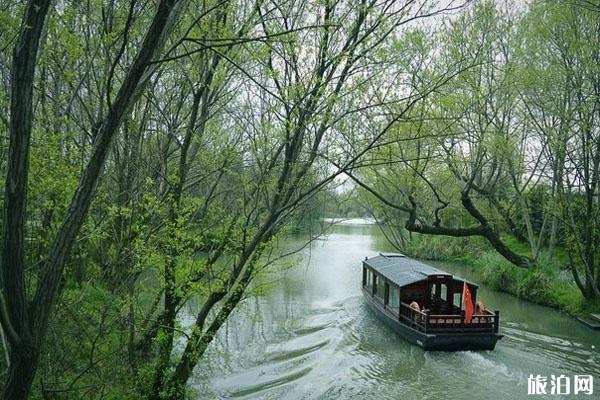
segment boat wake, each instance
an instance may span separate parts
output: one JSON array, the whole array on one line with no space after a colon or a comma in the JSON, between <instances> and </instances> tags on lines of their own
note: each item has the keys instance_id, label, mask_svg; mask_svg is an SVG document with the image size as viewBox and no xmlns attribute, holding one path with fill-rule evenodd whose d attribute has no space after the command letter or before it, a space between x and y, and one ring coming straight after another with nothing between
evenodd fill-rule
<instances>
[{"instance_id":1,"label":"boat wake","mask_svg":"<svg viewBox=\"0 0 600 400\"><path fill-rule=\"evenodd\" d=\"M348 345L343 328L350 322L348 314L341 303L333 306L314 309L308 316L288 321L284 331L266 332L259 342L247 343L244 354L237 354L237 360L244 368L233 368L232 373L224 373L221 378L210 379L210 386L217 392L219 397L236 398L279 398L283 396L297 398L319 396L318 392L331 386L342 363L343 355L352 350ZM222 337L218 346L224 346L226 342ZM302 385L296 385L301 379ZM223 353L228 351L223 347Z\"/></svg>"},{"instance_id":2,"label":"boat wake","mask_svg":"<svg viewBox=\"0 0 600 400\"><path fill-rule=\"evenodd\" d=\"M557 370L553 373L575 374L580 373L600 375L600 354L596 348L592 345L582 343L572 339L546 335L541 333L533 332L526 329L520 324L511 322L507 322L502 330L505 335L503 347L508 347L514 351L519 351L527 354L530 363L538 363L546 368L549 366L554 365Z\"/></svg>"}]
</instances>

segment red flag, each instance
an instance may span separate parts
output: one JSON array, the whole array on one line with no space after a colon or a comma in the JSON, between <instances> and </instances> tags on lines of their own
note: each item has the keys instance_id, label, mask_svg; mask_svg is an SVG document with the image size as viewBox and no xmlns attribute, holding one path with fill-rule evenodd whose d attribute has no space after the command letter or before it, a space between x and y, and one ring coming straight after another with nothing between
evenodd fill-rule
<instances>
[{"instance_id":1,"label":"red flag","mask_svg":"<svg viewBox=\"0 0 600 400\"><path fill-rule=\"evenodd\" d=\"M462 298L463 296L463 308L465 312L464 322L466 323L470 323L474 312L474 308L472 300L470 291L466 282L464 282L463 291Z\"/></svg>"}]
</instances>

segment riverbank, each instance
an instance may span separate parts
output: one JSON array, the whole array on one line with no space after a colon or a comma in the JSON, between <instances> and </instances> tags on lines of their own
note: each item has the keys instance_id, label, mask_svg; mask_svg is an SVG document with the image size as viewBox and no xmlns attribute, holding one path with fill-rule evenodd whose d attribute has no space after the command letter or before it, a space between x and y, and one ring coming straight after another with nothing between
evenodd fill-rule
<instances>
[{"instance_id":1,"label":"riverbank","mask_svg":"<svg viewBox=\"0 0 600 400\"><path fill-rule=\"evenodd\" d=\"M551 260L546 252L540 255L540 266L535 269L528 269L518 268L506 260L485 242L480 238L459 238L413 235L413 239L406 245L405 252L412 257L430 260L445 261L458 261L481 274L483 282L496 290L512 294L519 298L539 304L556 308L572 316L580 316L600 311L600 302L587 301L573 282L570 271L566 269L565 255L559 249ZM511 247L526 253L524 245L517 243L510 243Z\"/></svg>"}]
</instances>

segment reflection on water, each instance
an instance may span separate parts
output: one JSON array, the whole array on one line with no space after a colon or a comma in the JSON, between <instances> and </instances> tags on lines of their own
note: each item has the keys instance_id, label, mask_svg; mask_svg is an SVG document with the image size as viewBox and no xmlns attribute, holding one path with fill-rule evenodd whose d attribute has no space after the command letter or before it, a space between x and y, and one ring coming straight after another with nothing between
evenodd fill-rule
<instances>
[{"instance_id":1,"label":"reflection on water","mask_svg":"<svg viewBox=\"0 0 600 400\"><path fill-rule=\"evenodd\" d=\"M363 301L360 289L361 259L389 250L376 227L364 225L339 225L325 240L317 241L306 250L296 266L273 278L278 284L265 295L249 297L235 312L213 342L205 358L196 368L192 384L197 392L196 398L275 399L515 399L527 398L527 377L531 374L552 375L593 374L596 379L596 393L600 392L600 338L598 334L580 325L576 321L547 308L520 301L512 296L481 287L477 295L491 308L501 310L501 331L506 337L498 343L495 351L442 353L426 352L405 342L370 313ZM480 281L476 273L458 265L435 263L439 267L475 281Z\"/></svg>"}]
</instances>

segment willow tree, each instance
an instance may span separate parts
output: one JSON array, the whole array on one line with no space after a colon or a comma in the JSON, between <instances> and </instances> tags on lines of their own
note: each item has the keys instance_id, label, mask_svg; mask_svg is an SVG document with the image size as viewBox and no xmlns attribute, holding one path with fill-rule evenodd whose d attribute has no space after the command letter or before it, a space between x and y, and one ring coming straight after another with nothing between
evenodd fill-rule
<instances>
[{"instance_id":1,"label":"willow tree","mask_svg":"<svg viewBox=\"0 0 600 400\"><path fill-rule=\"evenodd\" d=\"M2 254L2 291L0 313L3 326L10 344L10 363L2 394L5 399L28 398L54 305L60 292L63 271L76 238L87 214L112 141L119 130L121 122L134 103L153 68L151 62L160 51L177 14L179 1L161 1L156 8L141 45L114 97L110 95L106 98L109 106L95 127L93 147L69 207L63 218L61 226L53 240L38 276L34 292L29 294L25 282L25 231L30 143L35 112L33 107L35 76L41 37L51 10L51 1L29 1L24 9L18 37L14 45L11 69L9 137L9 152L5 190ZM131 25L126 23L123 42L126 46ZM120 57L118 53L113 65L118 65ZM131 2L131 17L133 13L135 2Z\"/></svg>"},{"instance_id":2,"label":"willow tree","mask_svg":"<svg viewBox=\"0 0 600 400\"><path fill-rule=\"evenodd\" d=\"M511 69L512 46L509 42L513 29L509 19L503 17L493 1L474 3L467 13L452 21L428 41L421 38L413 44L424 63L428 65L427 73L452 65L465 65L463 69L418 108L413 109L406 122L394 126L392 139L387 144L371 154L371 164L353 174L352 178L383 204L383 213L389 214L385 221L394 224L396 230L432 235L459 237L481 237L513 264L525 268L534 265L534 259L517 253L506 244L494 221L503 217L510 225L514 225L511 216L503 210L503 200L516 197L523 189L520 175L514 169L522 164L518 151L524 140L515 121L513 109L516 96ZM528 220L526 205L521 204L523 218Z\"/></svg>"},{"instance_id":3,"label":"willow tree","mask_svg":"<svg viewBox=\"0 0 600 400\"><path fill-rule=\"evenodd\" d=\"M20 27L16 37L0 33L3 47L14 48L12 60L0 55L3 88L0 107L10 104L10 112L0 115L9 132L9 158L2 166L6 171L2 256L1 322L10 354L2 398L28 398L41 359L52 383L39 379L42 396L79 391L75 383L90 380L88 395L104 396L104 389L118 379L104 379L118 369L122 390L152 399L184 397L188 379L215 336L244 297L255 276L273 261L276 241L290 222L303 218L313 196L346 171L355 167L372 149L382 146L391 127L423 99L447 82L447 77L430 76L425 84L415 85L419 64L410 70L396 64L395 54L405 51L400 40L412 22L456 8L455 1L306 1L265 4L258 1L157 1L155 5L134 1L56 3L30 0L23 9L13 4L0 17ZM65 293L86 301L90 291L102 294L102 305L79 310L60 298ZM181 310L189 299L201 298L192 326L180 327ZM101 360L115 360L127 356L129 365L94 376ZM75 334L70 343L60 323L85 331L99 329L90 337ZM50 328L59 337L57 341L45 340ZM175 347L180 339L185 346L180 354ZM51 325L58 311L62 319Z\"/></svg>"},{"instance_id":4,"label":"willow tree","mask_svg":"<svg viewBox=\"0 0 600 400\"><path fill-rule=\"evenodd\" d=\"M353 174L354 180L378 200L374 206L395 230L458 237L482 236L504 257L516 266L528 268L541 266L545 260L540 258L542 248L547 245L552 253L557 245L564 246L573 280L585 298L597 299L599 294L598 233L598 193L600 158L598 134L599 85L598 6L588 2L536 1L520 15L504 12L496 1L474 2L472 11L451 22L442 47L433 52L443 64L464 58L471 59L473 66L457 76L418 110L412 110L413 123L395 128L396 141L373 153L371 166ZM514 251L505 239L508 234L529 245L530 254L524 255ZM531 202L536 195L541 205Z\"/></svg>"},{"instance_id":5,"label":"willow tree","mask_svg":"<svg viewBox=\"0 0 600 400\"><path fill-rule=\"evenodd\" d=\"M599 216L598 197L600 181L600 140L598 114L600 107L599 31L600 27L598 18L600 11L597 4L585 2L535 1L522 23L523 41L522 65L536 78L529 80L522 97L526 121L544 146L544 155L551 167L547 174L552 198L550 210L553 216L552 245L556 242L557 232L563 232L564 238L561 242L567 250L569 265L575 282L585 297L591 299L600 299L600 263L598 259Z\"/></svg>"},{"instance_id":6,"label":"willow tree","mask_svg":"<svg viewBox=\"0 0 600 400\"><path fill-rule=\"evenodd\" d=\"M220 246L208 248L192 270L174 264L170 279L165 279L165 289L178 294L175 304L164 301L162 312L155 314L160 329L148 331L150 339L155 336L161 360L155 364L153 386L148 398L184 398L188 379L220 329L241 301L257 273L270 263L275 239L282 234L284 227L300 213L313 196L382 141L390 126L433 89L415 93L381 91L379 84L389 78L388 69L373 66L393 64L387 56L393 47L388 44L402 34L402 27L418 18L424 18L447 9L445 4L429 10L421 4L367 1L356 4L352 2L304 2L271 8L256 4L257 23L233 54L218 48L214 49L222 65L233 64L237 71L228 83L237 87L237 93L223 109L223 115L216 118L213 135L219 135L231 144L232 159L222 180L215 182L220 193L209 201L214 212L228 216L215 225L215 230L225 233ZM185 301L198 293L202 299L193 325L182 335L170 310L179 310ZM173 354L173 334L165 334L170 328L185 344L182 354ZM375 129L369 126L369 118L377 118L384 111L388 122ZM195 194L193 184L184 195L187 201L193 201ZM394 69L397 81L406 81L406 72ZM205 150L201 147L195 157L201 157ZM441 79L430 86L441 84Z\"/></svg>"}]
</instances>

